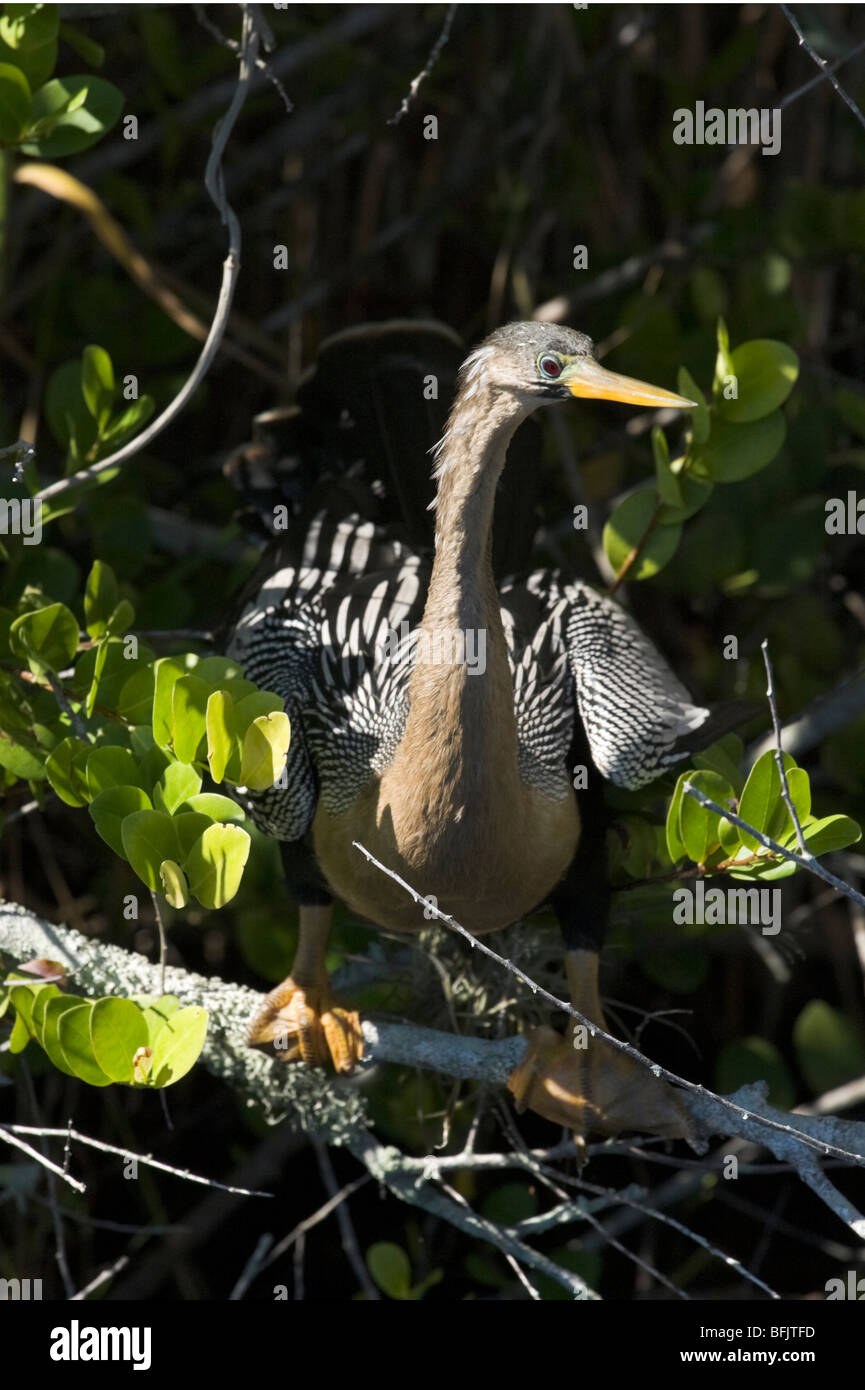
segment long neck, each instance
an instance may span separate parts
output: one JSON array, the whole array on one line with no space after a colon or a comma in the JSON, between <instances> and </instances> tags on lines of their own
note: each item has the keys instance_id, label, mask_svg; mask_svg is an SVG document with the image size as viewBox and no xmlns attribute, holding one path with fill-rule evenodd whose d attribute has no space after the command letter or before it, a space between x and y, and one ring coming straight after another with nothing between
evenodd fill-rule
<instances>
[{"instance_id":1,"label":"long neck","mask_svg":"<svg viewBox=\"0 0 865 1390\"><path fill-rule=\"evenodd\" d=\"M506 645L491 562L491 535L496 488L510 440L523 415L511 399L474 391L470 405L462 394L454 405L439 458L435 558L426 605L418 634L417 657L410 684L410 710L399 752L422 788L432 834L457 820L465 837L473 814L481 812L485 821L504 811L518 787L516 727Z\"/></svg>"}]
</instances>

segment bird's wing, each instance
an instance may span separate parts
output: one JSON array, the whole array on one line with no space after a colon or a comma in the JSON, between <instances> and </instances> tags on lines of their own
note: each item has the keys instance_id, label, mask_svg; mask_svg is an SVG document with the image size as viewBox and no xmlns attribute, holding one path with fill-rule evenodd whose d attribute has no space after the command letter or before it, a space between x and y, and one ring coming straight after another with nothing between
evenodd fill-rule
<instances>
[{"instance_id":1,"label":"bird's wing","mask_svg":"<svg viewBox=\"0 0 865 1390\"><path fill-rule=\"evenodd\" d=\"M546 679L536 683L535 698L542 697L551 709L565 699L572 719L574 701L588 740L592 761L605 778L627 789L642 787L740 722L754 710L735 702L712 709L697 704L649 639L620 605L579 579L565 583L557 571L539 571L502 587L503 601L513 610L533 598L533 612L543 611L543 620L533 617L535 635L516 642L517 660L530 661L532 652ZM569 690L554 666L563 651L573 684Z\"/></svg>"},{"instance_id":2,"label":"bird's wing","mask_svg":"<svg viewBox=\"0 0 865 1390\"><path fill-rule=\"evenodd\" d=\"M367 783L371 771L385 766L397 745L405 721L412 638L426 586L426 561L358 515L338 520L322 515L288 533L281 546L270 548L245 591L228 649L252 681L282 698L293 727L284 784L262 793L247 792L243 799L258 827L285 841L301 837L310 826L320 797L334 815L347 808Z\"/></svg>"}]
</instances>

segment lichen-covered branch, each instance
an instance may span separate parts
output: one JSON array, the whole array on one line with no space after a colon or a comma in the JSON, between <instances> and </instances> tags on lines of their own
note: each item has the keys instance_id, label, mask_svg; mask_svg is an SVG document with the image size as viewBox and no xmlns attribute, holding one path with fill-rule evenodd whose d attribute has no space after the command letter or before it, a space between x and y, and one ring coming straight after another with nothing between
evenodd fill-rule
<instances>
[{"instance_id":1,"label":"lichen-covered branch","mask_svg":"<svg viewBox=\"0 0 865 1390\"><path fill-rule=\"evenodd\" d=\"M246 987L170 967L165 971L165 988L184 1004L200 1004L209 1011L208 1033L201 1061L206 1068L274 1123L289 1117L304 1130L330 1144L347 1147L369 1171L399 1197L507 1250L524 1263L551 1275L544 1257L502 1231L433 1186L439 1173L418 1172L416 1162L377 1141L370 1129L362 1086L353 1078L331 1077L322 1071L284 1065L246 1046L245 1033L249 1020L260 1007L263 997ZM778 1160L791 1164L801 1178L858 1238L865 1240L865 1218L828 1179L817 1161L825 1153L865 1167L865 1124L825 1115L788 1114L767 1105L764 1083L751 1084L724 1098L683 1081L682 1099L703 1134L740 1137L765 1146ZM160 969L143 956L44 921L19 905L0 902L0 952L9 964L18 964L38 956L63 963L75 991L87 995L156 993ZM365 1058L357 1076L375 1064L389 1062L431 1069L449 1076L501 1085L522 1056L526 1044L519 1036L496 1040L463 1037L416 1026L366 1021L364 1025ZM566 1286L577 1297L587 1297L570 1274ZM566 1274L557 1265L555 1278Z\"/></svg>"}]
</instances>

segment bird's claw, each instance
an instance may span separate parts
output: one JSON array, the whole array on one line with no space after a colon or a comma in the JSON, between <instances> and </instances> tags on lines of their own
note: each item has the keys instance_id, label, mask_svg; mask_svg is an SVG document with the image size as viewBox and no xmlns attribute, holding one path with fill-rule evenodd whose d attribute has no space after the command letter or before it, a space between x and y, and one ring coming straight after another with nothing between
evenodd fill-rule
<instances>
[{"instance_id":1,"label":"bird's claw","mask_svg":"<svg viewBox=\"0 0 865 1390\"><path fill-rule=\"evenodd\" d=\"M246 1041L249 1046L272 1045L278 1059L286 1062L298 1059L309 1065L323 1065L330 1057L337 1072L349 1073L363 1054L363 1039L359 1014L338 1004L328 982L302 986L289 977L268 995L263 1006L250 1024Z\"/></svg>"},{"instance_id":2,"label":"bird's claw","mask_svg":"<svg viewBox=\"0 0 865 1390\"><path fill-rule=\"evenodd\" d=\"M644 1066L615 1049L601 1037L588 1034L585 1047L574 1047L574 1030L570 1027L564 1037L548 1027L540 1027L529 1033L527 1053L508 1078L508 1086L519 1108L527 1107L555 1123L574 1130L578 1143L587 1135L611 1136L627 1131L691 1140L696 1136L693 1121L672 1087Z\"/></svg>"}]
</instances>

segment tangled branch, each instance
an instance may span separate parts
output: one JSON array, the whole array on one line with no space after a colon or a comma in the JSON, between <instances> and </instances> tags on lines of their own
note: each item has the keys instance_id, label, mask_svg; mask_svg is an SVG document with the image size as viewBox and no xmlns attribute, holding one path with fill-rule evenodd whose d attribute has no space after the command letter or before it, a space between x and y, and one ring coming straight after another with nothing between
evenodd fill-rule
<instances>
[{"instance_id":1,"label":"tangled branch","mask_svg":"<svg viewBox=\"0 0 865 1390\"><path fill-rule=\"evenodd\" d=\"M168 967L164 986L184 1004L199 1004L207 1009L210 1022L201 1061L209 1072L228 1084L248 1106L260 1109L272 1124L287 1118L323 1143L348 1148L368 1172L398 1198L490 1243L522 1264L553 1277L576 1298L595 1297L581 1279L552 1262L514 1233L484 1219L442 1186L445 1170L434 1162L420 1163L379 1142L372 1131L362 1090L352 1078L331 1077L322 1071L283 1065L245 1045L247 1022L261 1005L262 997L246 987ZM724 1098L666 1072L668 1079L685 1088L681 1097L702 1134L741 1138L762 1146L797 1172L801 1179L858 1238L865 1240L865 1218L820 1169L819 1156L828 1154L854 1165L865 1165L865 1124L825 1115L786 1114L767 1104L764 1083L753 1083ZM14 964L39 956L61 962L83 993L132 995L157 991L160 969L142 956L48 923L17 904L0 903L0 952ZM367 1020L363 1024L365 1055L360 1074L381 1062L431 1069L443 1075L501 1085L524 1055L525 1041L519 1036L493 1040L459 1037L433 1029ZM502 1154L462 1156L474 1168L502 1166ZM568 1220L589 1219L580 1197L568 1206ZM538 1174L545 1172L540 1160L526 1153L512 1156ZM614 1194L612 1201L632 1201L633 1194Z\"/></svg>"}]
</instances>

